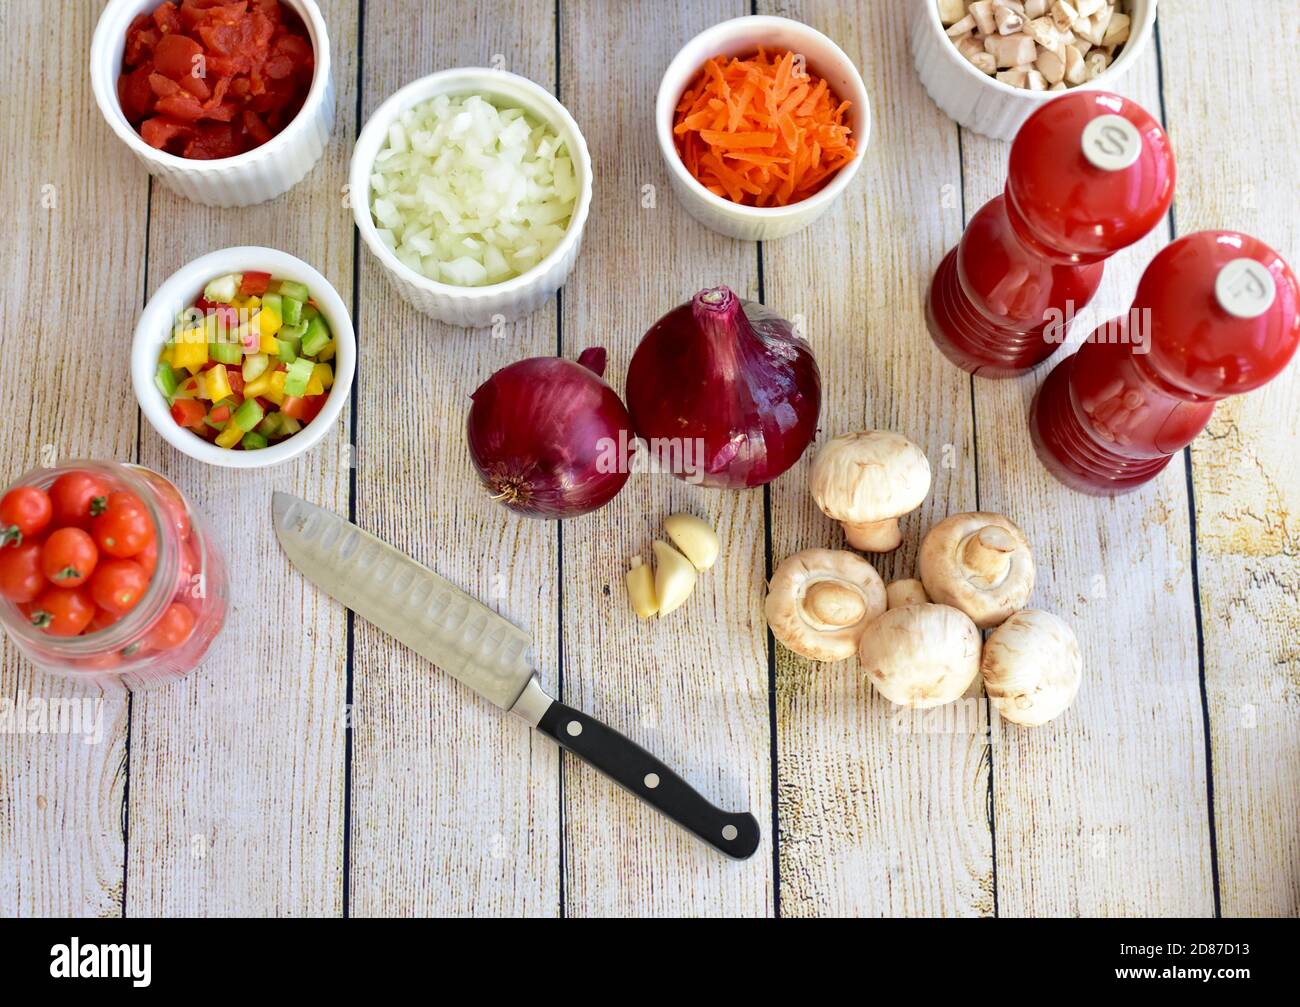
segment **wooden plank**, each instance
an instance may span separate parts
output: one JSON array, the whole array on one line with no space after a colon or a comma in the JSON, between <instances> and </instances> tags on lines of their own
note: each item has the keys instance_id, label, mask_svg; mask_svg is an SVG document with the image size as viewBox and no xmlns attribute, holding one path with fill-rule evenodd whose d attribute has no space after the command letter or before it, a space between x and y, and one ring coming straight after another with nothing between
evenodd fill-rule
<instances>
[{"instance_id":1,"label":"wooden plank","mask_svg":"<svg viewBox=\"0 0 1300 1007\"><path fill-rule=\"evenodd\" d=\"M1039 573L1031 604L1057 613L1075 628L1084 658L1084 678L1078 699L1065 717L1039 729L1022 729L994 718L991 729L999 914L1008 916L1105 915L1206 915L1213 904L1187 499L1182 459L1175 459L1163 476L1137 493L1108 501L1069 491L1050 476L1034 455L1025 420L1032 394L1048 372L1046 365L1031 375L1008 381L975 380L980 507L1007 514L1023 528L1034 549ZM1127 310L1142 269L1170 237L1163 221L1146 239L1108 261L1103 286L1073 331L1080 339L1101 321ZM970 215L1003 188L1010 145L963 132L965 203ZM1161 109L1154 46L1117 88L1159 117Z\"/></svg>"},{"instance_id":2,"label":"wooden plank","mask_svg":"<svg viewBox=\"0 0 1300 1007\"><path fill-rule=\"evenodd\" d=\"M1300 916L1300 679L1300 470L1295 463L1295 446L1300 440L1300 370L1295 364L1263 390L1220 404L1207 431L1190 448L1196 510L1197 556L1204 643L1204 675L1210 727L1221 910L1224 915ZM1300 125L1300 80L1294 65L1294 6L1272 0L1251 11L1260 23L1283 25L1290 44L1257 47L1232 32L1211 40L1202 28L1219 10L1207 0L1185 0L1161 11L1162 70L1172 138L1179 155L1179 188L1174 207L1179 234L1214 228L1238 229L1266 241L1300 270L1300 220L1294 192L1300 163L1295 137ZM1218 86L1205 86L1205 67L1234 67Z\"/></svg>"},{"instance_id":3,"label":"wooden plank","mask_svg":"<svg viewBox=\"0 0 1300 1007\"><path fill-rule=\"evenodd\" d=\"M280 468L262 471L220 470L192 461L165 444L146 423L142 428L141 461L175 481L208 519L228 563L233 602L223 636L204 665L183 681L137 694L132 711L126 915L338 915L342 908L346 674L346 629L343 611L291 570L270 529L271 491L283 489L344 513L348 503L348 428L346 419L308 455ZM263 244L293 253L321 270L348 304L352 293L352 223L341 198L354 131L357 5L347 0L321 4L331 36L337 107L333 138L320 164L289 193L256 208L214 209L189 203L155 182L152 193L148 277L151 292L184 263L211 250L242 244Z\"/></svg>"},{"instance_id":4,"label":"wooden plank","mask_svg":"<svg viewBox=\"0 0 1300 1007\"><path fill-rule=\"evenodd\" d=\"M98 4L70 4L56 33L47 30L44 5L0 5L0 61L6 77L0 92L0 148L6 168L0 175L0 199L10 251L0 288L7 333L0 374L11 415L0 448L0 477L6 482L36 465L77 458L134 458L137 413L124 362L143 287L146 176L101 119L87 76L87 46L100 12ZM122 815L127 704L120 694L104 701L101 740L93 745L74 735L0 733L0 916L113 916L121 912L123 846ZM17 703L32 698L95 698L99 691L37 673L6 638L0 658L0 698ZM97 381L90 374L121 374L121 380Z\"/></svg>"},{"instance_id":5,"label":"wooden plank","mask_svg":"<svg viewBox=\"0 0 1300 1007\"><path fill-rule=\"evenodd\" d=\"M356 621L354 679L356 723L352 782L351 910L358 915L558 915L559 908L558 754L551 744L360 620ZM552 523L520 519L488 499L478 482L463 444L469 394L495 370L520 358L555 353L557 308L553 303L498 335L441 325L401 303L372 254L361 249L360 333L366 365L358 374L357 522L435 569L533 634L533 655L549 687L557 684L556 528ZM411 79L454 66L497 66L554 87L554 5L544 0L502 0L490 3L429 5L414 1L366 5L363 116Z\"/></svg>"},{"instance_id":6,"label":"wooden plank","mask_svg":"<svg viewBox=\"0 0 1300 1007\"><path fill-rule=\"evenodd\" d=\"M566 757L564 779L565 910L568 915L762 915L772 912L770 736L762 610L763 500L761 491L718 494L664 475L637 474L607 508L563 526L564 698L647 746L721 807L751 810L764 830L764 844L743 864L726 861L575 760ZM757 295L757 257L754 245L719 237L691 219L674 200L654 136L653 107L662 73L681 45L713 23L748 12L746 3L729 0L656 6L654 18L633 4L569 3L561 14L561 96L586 134L595 169L595 196L581 257L563 295L563 355L573 357L590 344L609 350L608 376L619 391L639 337L660 315L705 287L725 283L747 298ZM701 580L687 605L662 622L641 623L629 609L622 578L632 555L648 555L665 518L676 510L696 513L718 528L725 554Z\"/></svg>"},{"instance_id":7,"label":"wooden plank","mask_svg":"<svg viewBox=\"0 0 1300 1007\"><path fill-rule=\"evenodd\" d=\"M933 465L933 491L919 512L904 521L904 543L895 554L872 558L886 581L913 575L921 529L951 511L974 509L975 495L969 385L965 375L948 365L926 336L922 295L934 267L961 233L957 129L926 96L913 67L907 40L909 5L862 5L856 10L830 2L799 2L787 14L823 30L857 62L872 100L873 134L859 175L837 206L812 228L764 247L766 301L787 316L801 315L823 371L824 397L819 442L849 430L879 428L900 431L924 448ZM783 915L989 915L993 910L991 840L987 819L986 741L980 730L902 730L912 723L864 682L856 659L839 665L816 665L778 648L781 910ZM846 548L840 528L818 511L806 488L811 453L772 489L774 561L808 547Z\"/></svg>"}]
</instances>

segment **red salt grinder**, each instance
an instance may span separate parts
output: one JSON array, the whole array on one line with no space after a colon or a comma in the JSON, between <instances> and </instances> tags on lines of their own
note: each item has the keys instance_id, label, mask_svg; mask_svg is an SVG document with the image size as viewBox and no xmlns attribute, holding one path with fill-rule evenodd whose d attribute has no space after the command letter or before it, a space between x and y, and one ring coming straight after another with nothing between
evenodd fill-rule
<instances>
[{"instance_id":1,"label":"red salt grinder","mask_svg":"<svg viewBox=\"0 0 1300 1007\"><path fill-rule=\"evenodd\" d=\"M1257 239L1232 231L1201 231L1176 240L1155 256L1142 277L1130 313L1098 326L1074 355L1057 363L1032 401L1029 419L1032 439L1039 457L1052 474L1072 488L1099 496L1126 492L1151 479L1207 425L1217 400L1259 387L1281 373L1300 345L1300 287L1291 269L1275 251Z\"/></svg>"},{"instance_id":2,"label":"red salt grinder","mask_svg":"<svg viewBox=\"0 0 1300 1007\"><path fill-rule=\"evenodd\" d=\"M1101 282L1105 259L1146 235L1168 211L1174 191L1175 165L1169 141L1161 126L1139 105L1112 93L1080 90L1046 103L1023 124L1011 147L1006 189L975 213L958 245L943 258L931 283L926 306L929 331L939 349L958 367L982 377L1009 377L1046 360L1065 339L1070 319L1091 300Z\"/></svg>"}]
</instances>

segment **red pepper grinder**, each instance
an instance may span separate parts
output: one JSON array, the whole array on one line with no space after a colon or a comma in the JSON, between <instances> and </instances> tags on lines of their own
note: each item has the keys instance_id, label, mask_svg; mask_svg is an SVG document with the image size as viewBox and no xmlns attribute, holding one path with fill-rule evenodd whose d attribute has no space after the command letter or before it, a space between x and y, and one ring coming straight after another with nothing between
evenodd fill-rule
<instances>
[{"instance_id":1,"label":"red pepper grinder","mask_svg":"<svg viewBox=\"0 0 1300 1007\"><path fill-rule=\"evenodd\" d=\"M1112 93L1080 90L1045 104L1024 123L1012 145L1005 192L986 203L972 218L958 246L949 252L936 271L927 297L927 322L932 338L947 358L963 369L983 377L1007 377L1028 369L1047 359L1064 340L1072 315L1090 301L1102 280L1105 259L1145 236L1168 211L1174 191L1175 163L1168 139L1160 125L1139 105Z\"/></svg>"},{"instance_id":2,"label":"red pepper grinder","mask_svg":"<svg viewBox=\"0 0 1300 1007\"><path fill-rule=\"evenodd\" d=\"M1030 412L1031 435L1038 455L1052 474L1072 488L1097 495L1112 495L1133 489L1160 473L1173 454L1191 442L1207 423L1217 400L1262 386L1285 368L1300 343L1300 287L1291 269L1275 251L1257 239L1233 231L1201 231L1172 242L1154 258L1142 277L1130 313L1098 326L1075 355L1056 364L1035 396Z\"/></svg>"}]
</instances>

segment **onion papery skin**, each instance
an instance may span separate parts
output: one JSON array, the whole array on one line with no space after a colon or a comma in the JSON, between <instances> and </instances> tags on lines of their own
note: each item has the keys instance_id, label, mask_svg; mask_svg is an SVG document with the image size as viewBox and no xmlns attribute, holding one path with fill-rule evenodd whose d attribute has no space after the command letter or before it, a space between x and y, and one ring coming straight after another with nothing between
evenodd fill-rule
<instances>
[{"instance_id":1,"label":"onion papery skin","mask_svg":"<svg viewBox=\"0 0 1300 1007\"><path fill-rule=\"evenodd\" d=\"M522 516L560 520L588 513L610 502L630 477L627 464L609 465L612 449L631 440L631 421L621 399L601 377L605 359L604 350L588 349L577 363L553 356L521 360L496 372L474 392L467 422L467 441L472 462L491 496Z\"/></svg>"},{"instance_id":2,"label":"onion papery skin","mask_svg":"<svg viewBox=\"0 0 1300 1007\"><path fill-rule=\"evenodd\" d=\"M797 461L815 437L821 401L821 373L808 344L796 336L792 325L759 303L741 300L725 286L705 290L660 318L644 336L629 365L626 398L634 429L654 455L656 443L703 442L702 474L673 470L679 478L716 488L743 489L763 485L777 478Z\"/></svg>"}]
</instances>

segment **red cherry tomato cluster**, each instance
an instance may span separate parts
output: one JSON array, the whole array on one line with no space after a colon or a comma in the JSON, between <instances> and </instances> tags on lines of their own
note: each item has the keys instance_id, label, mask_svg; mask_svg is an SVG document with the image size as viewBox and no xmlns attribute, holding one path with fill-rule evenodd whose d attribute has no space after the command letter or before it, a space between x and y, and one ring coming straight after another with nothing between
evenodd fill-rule
<instances>
[{"instance_id":1,"label":"red cherry tomato cluster","mask_svg":"<svg viewBox=\"0 0 1300 1007\"><path fill-rule=\"evenodd\" d=\"M0 499L0 595L19 606L32 625L53 636L74 636L101 631L129 613L146 593L157 564L157 531L142 500L132 492L114 487L92 472L72 471L58 475L47 491L33 486L14 487ZM182 645L195 628L195 613L178 601L171 604L141 642L152 650L168 650ZM179 594L187 589L196 565L188 540L191 531L188 513L179 495L163 490L159 495L181 547Z\"/></svg>"},{"instance_id":2,"label":"red cherry tomato cluster","mask_svg":"<svg viewBox=\"0 0 1300 1007\"><path fill-rule=\"evenodd\" d=\"M248 151L268 141L296 116L310 88L315 68L311 41L296 14L275 0L186 0L165 3L136 17L127 30L118 95L125 116L151 146L191 159L227 158Z\"/></svg>"}]
</instances>

